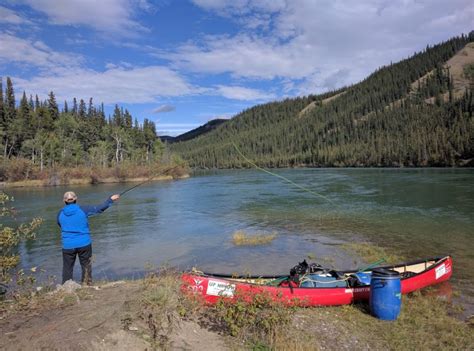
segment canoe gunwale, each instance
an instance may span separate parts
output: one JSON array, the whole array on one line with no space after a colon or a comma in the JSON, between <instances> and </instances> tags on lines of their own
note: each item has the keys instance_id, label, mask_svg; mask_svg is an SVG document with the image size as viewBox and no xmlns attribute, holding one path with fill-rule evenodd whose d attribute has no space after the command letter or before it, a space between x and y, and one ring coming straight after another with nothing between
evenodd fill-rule
<instances>
[{"instance_id":1,"label":"canoe gunwale","mask_svg":"<svg viewBox=\"0 0 474 351\"><path fill-rule=\"evenodd\" d=\"M429 266L425 269L419 272L415 273L409 277L401 277L401 280L409 279L434 269L445 261L453 257L450 255L443 255L430 258L413 260L413 261L406 262L393 265L386 265L374 267L375 268L379 268L392 269L410 266L422 263L426 263L430 261L434 261L434 263ZM277 279L281 278L288 277L288 275L245 275L239 276L228 274L217 273L201 272L188 272L191 274L199 275L204 277L225 279L227 280L234 281L240 279ZM361 271L357 270L343 270L337 271L345 275L348 274L353 274ZM250 282L237 282L240 283L260 286L263 284L258 284ZM326 289L330 289L332 288L321 287L319 288ZM309 289L315 289L310 287L309 287ZM298 287L301 288L306 288L304 287Z\"/></svg>"}]
</instances>

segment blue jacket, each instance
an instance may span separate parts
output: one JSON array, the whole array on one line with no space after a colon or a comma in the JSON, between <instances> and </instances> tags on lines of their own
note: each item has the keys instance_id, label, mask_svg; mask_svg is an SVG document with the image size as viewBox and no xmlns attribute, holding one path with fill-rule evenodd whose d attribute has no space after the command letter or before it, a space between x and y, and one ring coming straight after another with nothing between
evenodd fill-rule
<instances>
[{"instance_id":1,"label":"blue jacket","mask_svg":"<svg viewBox=\"0 0 474 351\"><path fill-rule=\"evenodd\" d=\"M71 249L83 247L91 244L91 240L88 220L87 217L104 212L108 208L110 207L113 202L110 196L103 204L96 206L80 206L76 204L69 204L63 207L59 212L57 216L57 222L61 229L62 243L63 249Z\"/></svg>"}]
</instances>

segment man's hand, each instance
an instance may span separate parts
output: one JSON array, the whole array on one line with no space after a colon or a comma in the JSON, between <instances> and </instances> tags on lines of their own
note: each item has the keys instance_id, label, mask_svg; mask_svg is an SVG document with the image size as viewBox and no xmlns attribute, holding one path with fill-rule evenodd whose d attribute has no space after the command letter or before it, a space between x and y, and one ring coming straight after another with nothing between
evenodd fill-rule
<instances>
[{"instance_id":1,"label":"man's hand","mask_svg":"<svg viewBox=\"0 0 474 351\"><path fill-rule=\"evenodd\" d=\"M116 201L120 198L120 195L119 194L115 194L111 196L111 200L115 202Z\"/></svg>"}]
</instances>

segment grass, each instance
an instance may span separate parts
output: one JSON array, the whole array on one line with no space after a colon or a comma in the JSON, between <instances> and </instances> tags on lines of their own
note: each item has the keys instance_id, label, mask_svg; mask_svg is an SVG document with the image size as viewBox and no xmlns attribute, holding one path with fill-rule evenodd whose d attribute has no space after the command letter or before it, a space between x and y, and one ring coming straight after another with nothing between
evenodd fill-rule
<instances>
[{"instance_id":1,"label":"grass","mask_svg":"<svg viewBox=\"0 0 474 351\"><path fill-rule=\"evenodd\" d=\"M273 301L266 294L258 294L250 298L238 294L234 300L221 300L217 305L209 306L199 304L197 300L182 292L179 274L169 269L158 269L139 282L123 282L137 284L135 297L130 302L130 307L115 316L121 328L127 330L132 326L138 326L140 331L132 332L136 335L143 332L142 338L151 343L151 349L173 349L168 336L181 332L176 327L184 320L193 320L205 329L217 331L229 344L232 349L271 350L297 350L342 349L352 348L356 349L417 350L469 350L474 344L474 335L472 321L464 322L452 316L452 304L433 295L434 289L429 289L402 298L402 308L399 318L392 322L378 320L370 315L367 304L352 305L336 307L306 308L289 307ZM24 305L17 309L18 313L25 314L35 311L40 312L42 308L53 309L67 308L85 300L94 299L93 292L87 289L79 289L75 295L60 293L52 294L39 294L24 300ZM0 313L4 309L2 317L6 320L10 316L11 303L0 303Z\"/></svg>"},{"instance_id":2,"label":"grass","mask_svg":"<svg viewBox=\"0 0 474 351\"><path fill-rule=\"evenodd\" d=\"M450 315L451 306L449 302L441 299L427 289L423 294L419 292L408 296L403 296L401 313L398 319L392 322L383 321L371 316L367 304L350 305L337 307L305 308L289 307L273 301L264 294L257 294L250 299L237 295L233 301L222 300L216 305L202 310L213 328L218 329L225 335L231 335L234 340L248 349L257 350L290 350L345 349L349 346L356 349L417 350L469 350L474 344L474 333L471 325Z\"/></svg>"},{"instance_id":3,"label":"grass","mask_svg":"<svg viewBox=\"0 0 474 351\"><path fill-rule=\"evenodd\" d=\"M470 350L474 344L474 334L471 327L466 323L449 315L449 303L434 296L418 293L407 296L403 296L401 313L398 319L392 322L381 321L367 314L367 305L354 305L332 308L328 320L339 325L340 329L350 331L362 343L373 344L374 347L395 350Z\"/></svg>"},{"instance_id":4,"label":"grass","mask_svg":"<svg viewBox=\"0 0 474 351\"><path fill-rule=\"evenodd\" d=\"M269 234L263 233L248 234L242 230L239 230L233 233L232 240L233 244L237 246L252 246L268 244L272 242L276 238L277 234L273 233Z\"/></svg>"}]
</instances>

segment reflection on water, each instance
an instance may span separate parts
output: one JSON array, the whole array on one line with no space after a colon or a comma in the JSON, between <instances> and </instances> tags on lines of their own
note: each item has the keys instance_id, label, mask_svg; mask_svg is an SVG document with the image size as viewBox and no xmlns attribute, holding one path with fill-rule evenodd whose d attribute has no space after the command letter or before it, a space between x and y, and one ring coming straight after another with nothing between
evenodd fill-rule
<instances>
[{"instance_id":1,"label":"reflection on water","mask_svg":"<svg viewBox=\"0 0 474 351\"><path fill-rule=\"evenodd\" d=\"M411 259L451 253L454 257L454 287L462 290L469 299L474 295L472 284L474 276L474 170L443 169L300 169L275 171L295 182L330 199L326 201L267 174L251 170L213 172L178 181L147 183L129 193L105 213L90 220L93 237L95 278L140 277L148 263L158 266L165 263L185 268L195 266L203 270L227 273L239 272L260 274L287 273L291 267L309 255L332 262L336 268L353 268L361 262L349 256L338 245L355 240L368 240L398 252ZM10 190L16 200L14 204L20 211L20 219L40 216L45 219L37 240L21 247L22 263L25 268L37 266L58 277L61 271L61 255L59 231L56 222L56 214L60 207L64 187ZM109 184L92 186L74 186L81 203L89 204L100 203L110 194L122 191L127 185ZM233 232L240 229L250 232L278 232L278 237L269 245L250 247L234 247L231 242Z\"/></svg>"}]
</instances>

